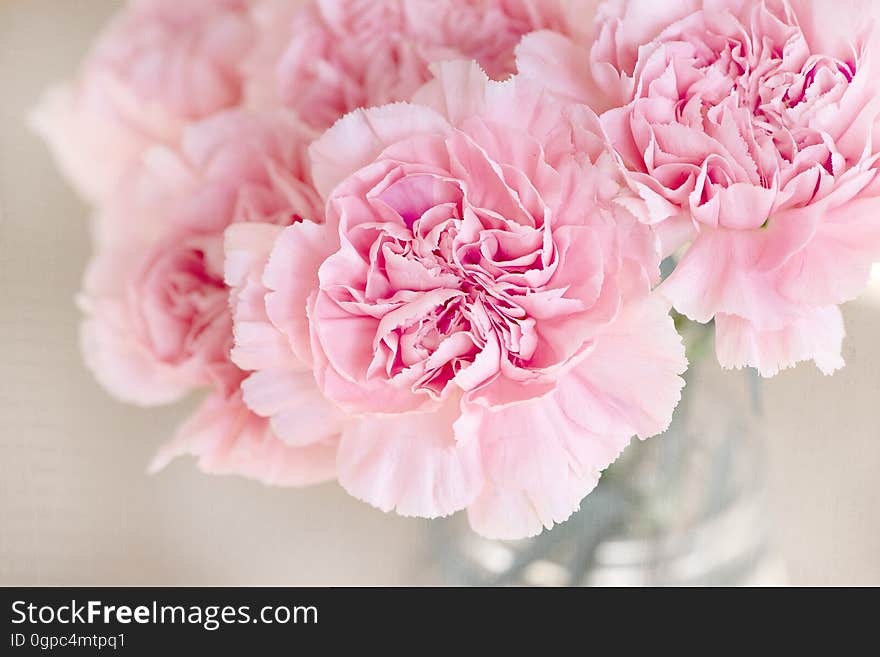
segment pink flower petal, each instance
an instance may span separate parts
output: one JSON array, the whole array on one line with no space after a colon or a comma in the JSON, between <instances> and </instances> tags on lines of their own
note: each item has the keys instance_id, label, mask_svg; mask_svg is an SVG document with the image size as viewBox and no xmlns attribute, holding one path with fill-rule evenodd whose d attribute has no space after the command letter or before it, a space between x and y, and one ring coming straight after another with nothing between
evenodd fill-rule
<instances>
[{"instance_id":1,"label":"pink flower petal","mask_svg":"<svg viewBox=\"0 0 880 657\"><path fill-rule=\"evenodd\" d=\"M457 400L449 400L438 412L364 417L345 430L340 445L338 461L339 481L349 493L385 511L395 510L400 515L432 518L449 515L468 506L479 492L483 482L479 442L476 436L458 439L453 434L453 423L459 412Z\"/></svg>"},{"instance_id":2,"label":"pink flower petal","mask_svg":"<svg viewBox=\"0 0 880 657\"><path fill-rule=\"evenodd\" d=\"M796 314L792 304L774 286L772 273L762 272L756 266L766 245L767 235L762 231L731 231L724 229L703 228L677 265L674 271L657 290L669 299L677 310L693 320L703 323L710 321L716 312L737 315L759 319L765 327L782 326Z\"/></svg>"},{"instance_id":3,"label":"pink flower petal","mask_svg":"<svg viewBox=\"0 0 880 657\"><path fill-rule=\"evenodd\" d=\"M241 385L244 403L257 415L271 418L271 425L279 439L291 446L303 446L325 441L339 434L345 420L339 409L323 396L318 389L311 371L299 372L290 369L282 370L263 369L250 375Z\"/></svg>"},{"instance_id":4,"label":"pink flower petal","mask_svg":"<svg viewBox=\"0 0 880 657\"><path fill-rule=\"evenodd\" d=\"M272 248L283 227L268 224L240 223L230 226L225 233L225 281L233 290L230 301L233 314L235 343L231 353L232 360L241 368L251 370L281 366L287 363L292 367L297 366L297 359L291 357L286 337L269 321L265 307L266 289L261 282L263 273Z\"/></svg>"},{"instance_id":5,"label":"pink flower petal","mask_svg":"<svg viewBox=\"0 0 880 657\"><path fill-rule=\"evenodd\" d=\"M631 302L623 308L617 319L596 338L594 347L579 364L560 380L557 396L560 404L572 418L577 418L598 433L618 432L644 439L665 431L672 419L672 413L680 398L684 382L680 375L687 369L684 347L668 312L668 305L655 295Z\"/></svg>"},{"instance_id":6,"label":"pink flower petal","mask_svg":"<svg viewBox=\"0 0 880 657\"><path fill-rule=\"evenodd\" d=\"M337 438L314 443L304 447L289 446L274 436L267 421L251 413L238 396L228 399L216 394L207 398L196 412L180 427L171 441L160 449L150 466L150 471L154 473L160 471L176 458L187 455L196 457L199 468L206 473L239 475L258 480L268 485L295 486L311 485L334 477L337 448Z\"/></svg>"},{"instance_id":7,"label":"pink flower petal","mask_svg":"<svg viewBox=\"0 0 880 657\"><path fill-rule=\"evenodd\" d=\"M720 314L716 316L716 351L720 365L727 368L755 367L765 377L773 376L783 369L795 366L799 361L813 360L823 373L830 374L845 365L841 355L842 342L845 334L842 316L837 306L814 309L781 329L773 330L761 330L739 316Z\"/></svg>"},{"instance_id":8,"label":"pink flower petal","mask_svg":"<svg viewBox=\"0 0 880 657\"><path fill-rule=\"evenodd\" d=\"M527 77L542 83L553 93L561 97L590 106L600 113L609 107L603 106L608 102L593 80L590 68L589 49L560 33L548 31L538 31L527 35L521 40L516 52L518 72Z\"/></svg>"},{"instance_id":9,"label":"pink flower petal","mask_svg":"<svg viewBox=\"0 0 880 657\"><path fill-rule=\"evenodd\" d=\"M86 320L81 327L80 339L82 352L89 368L104 388L111 390L119 400L144 406L163 405L177 401L187 394L200 377L191 370L187 371L156 361L155 357L146 349L126 327L117 327L97 320Z\"/></svg>"},{"instance_id":10,"label":"pink flower petal","mask_svg":"<svg viewBox=\"0 0 880 657\"><path fill-rule=\"evenodd\" d=\"M333 226L308 222L300 222L285 229L277 240L263 275L263 283L268 289L265 302L266 313L276 327L286 335L291 349L302 362L311 363L311 351L306 307L308 298L318 283L318 269L326 257L338 248L339 238Z\"/></svg>"},{"instance_id":11,"label":"pink flower petal","mask_svg":"<svg viewBox=\"0 0 880 657\"><path fill-rule=\"evenodd\" d=\"M479 439L487 484L478 497L467 509L472 529L489 538L515 539L533 535L567 519L597 483L601 470L616 457L628 441L628 437L618 445L605 463L581 462L579 456L583 447L595 438L586 429L571 422L553 399L544 397L496 411L468 405L456 425L458 440Z\"/></svg>"},{"instance_id":12,"label":"pink flower petal","mask_svg":"<svg viewBox=\"0 0 880 657\"><path fill-rule=\"evenodd\" d=\"M312 144L310 148L315 185L321 195L326 198L336 185L361 168L367 165L385 148L408 137L427 133L446 132L449 123L439 114L425 107L408 104L395 104L373 109L369 111L357 110L344 117Z\"/></svg>"}]
</instances>

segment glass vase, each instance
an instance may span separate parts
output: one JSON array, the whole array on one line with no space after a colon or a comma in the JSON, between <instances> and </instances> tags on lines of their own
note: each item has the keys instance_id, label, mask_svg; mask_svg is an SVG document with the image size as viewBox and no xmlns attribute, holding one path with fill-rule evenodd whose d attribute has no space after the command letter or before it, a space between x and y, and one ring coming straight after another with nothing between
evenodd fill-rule
<instances>
[{"instance_id":1,"label":"glass vase","mask_svg":"<svg viewBox=\"0 0 880 657\"><path fill-rule=\"evenodd\" d=\"M705 345L707 328L700 328L705 334L690 338L691 367L685 376L687 384L669 430L644 442L635 440L604 474L595 490L582 503L580 509L567 521L534 538L517 541L486 540L470 531L464 514L430 525L430 550L440 583L457 585L737 585L782 583L784 575L768 546L766 521L760 377L752 370L722 371Z\"/></svg>"}]
</instances>

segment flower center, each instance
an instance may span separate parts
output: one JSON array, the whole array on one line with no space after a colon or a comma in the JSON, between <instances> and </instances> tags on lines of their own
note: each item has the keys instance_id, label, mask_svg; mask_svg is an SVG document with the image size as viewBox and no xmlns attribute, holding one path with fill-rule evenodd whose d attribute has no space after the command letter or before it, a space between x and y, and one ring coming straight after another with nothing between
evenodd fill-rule
<instances>
[{"instance_id":1,"label":"flower center","mask_svg":"<svg viewBox=\"0 0 880 657\"><path fill-rule=\"evenodd\" d=\"M688 18L681 27L684 37L674 36L663 44L663 70L658 69L646 90L648 97L676 95L676 120L720 141L733 157L752 169L748 182L768 188L787 182L779 179L780 172L788 179L805 169L819 164L831 172L832 154L824 136L825 126L820 125L823 109L838 101L855 75L856 63L811 54L800 28L774 15L764 6L758 6L751 21L750 33L742 25L721 23L714 32L703 17ZM730 176L726 167L708 173L712 182L723 186L744 181ZM650 74L652 62L644 68Z\"/></svg>"},{"instance_id":2,"label":"flower center","mask_svg":"<svg viewBox=\"0 0 880 657\"><path fill-rule=\"evenodd\" d=\"M528 364L537 346L535 322L517 302L517 297L532 291L525 280L542 269L543 229L521 224L469 201L461 186L427 176L410 176L390 186L378 199L402 218L404 226L384 224L370 250L377 270L390 284L387 293L376 286L366 292L379 294L373 303L396 308L384 318L375 346L387 375L394 377L413 367L425 367L425 373L418 385L436 395L465 367L472 364L481 352L490 351L520 367Z\"/></svg>"}]
</instances>

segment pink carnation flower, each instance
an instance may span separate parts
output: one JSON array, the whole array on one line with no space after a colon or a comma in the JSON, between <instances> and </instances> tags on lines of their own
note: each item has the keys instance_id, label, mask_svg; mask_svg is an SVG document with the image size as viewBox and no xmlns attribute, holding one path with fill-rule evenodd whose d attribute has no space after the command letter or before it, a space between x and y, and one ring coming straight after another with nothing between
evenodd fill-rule
<instances>
[{"instance_id":1,"label":"pink carnation flower","mask_svg":"<svg viewBox=\"0 0 880 657\"><path fill-rule=\"evenodd\" d=\"M156 142L174 143L186 122L197 120L238 104L242 94L240 63L255 38L249 14L252 0L132 0L99 38L75 80L56 87L48 93L32 119L38 131L45 136L64 171L82 195L92 201L106 198L122 175L148 146Z\"/></svg>"},{"instance_id":2,"label":"pink carnation flower","mask_svg":"<svg viewBox=\"0 0 880 657\"><path fill-rule=\"evenodd\" d=\"M601 120L631 174L632 184L652 209L651 222L662 222L664 234L694 241L661 289L680 312L699 322L716 321L716 349L720 362L728 367L755 366L766 376L802 360L813 359L826 374L841 366L842 320L837 304L854 298L866 285L872 261L880 258L880 183L877 179L879 101L876 90L880 74L877 44L866 38L877 16L877 3L793 1L693 0L681 4L623 0L602 5L592 51L548 32L530 37L521 50L524 67L537 74L537 61L565 63L548 81L557 93L578 100L601 89L600 104L621 106L604 113Z\"/></svg>"},{"instance_id":3,"label":"pink carnation flower","mask_svg":"<svg viewBox=\"0 0 880 657\"><path fill-rule=\"evenodd\" d=\"M270 417L279 435L297 436L303 445L330 419L343 425L337 456L338 481L353 495L387 511L426 517L443 516L467 507L471 525L485 536L511 538L529 536L568 518L633 435L645 438L665 429L680 395L685 354L664 304L649 292L658 275L659 258L653 233L633 213L645 213L644 204L621 185L614 158L605 149L597 119L586 107L559 104L524 81L490 82L477 65L460 62L436 67L437 79L418 93L413 104L390 105L348 114L311 147L316 185L326 200L326 224L299 223L284 229L239 223L227 232L228 275L259 282L236 315L236 363L255 372L243 385L246 403L258 414ZM332 406L320 405L311 388L315 383ZM264 242L276 232L273 248L266 257Z\"/></svg>"},{"instance_id":4,"label":"pink carnation flower","mask_svg":"<svg viewBox=\"0 0 880 657\"><path fill-rule=\"evenodd\" d=\"M319 201L306 168L305 151L314 133L283 112L257 114L233 109L187 127L178 147L158 146L148 151L95 221L96 254L88 269L81 304L87 315L82 332L84 357L100 382L117 398L146 406L175 401L195 388L209 387L214 393L159 456L157 467L181 452L197 455L203 468L215 472L232 472L258 477L270 483L310 483L328 476L326 447L322 446L303 450L275 437L266 421L246 410L239 387L245 375L229 358L233 340L228 288L224 279L223 234L228 225L242 221L279 226L320 217Z\"/></svg>"},{"instance_id":5,"label":"pink carnation flower","mask_svg":"<svg viewBox=\"0 0 880 657\"><path fill-rule=\"evenodd\" d=\"M461 57L476 59L493 78L504 78L514 71L514 48L523 34L542 28L566 31L566 0L311 0L303 9L284 0L260 6L261 42L249 66L249 93L257 103L285 105L297 111L309 124L326 129L344 114L357 108L408 99L430 77L428 63Z\"/></svg>"}]
</instances>

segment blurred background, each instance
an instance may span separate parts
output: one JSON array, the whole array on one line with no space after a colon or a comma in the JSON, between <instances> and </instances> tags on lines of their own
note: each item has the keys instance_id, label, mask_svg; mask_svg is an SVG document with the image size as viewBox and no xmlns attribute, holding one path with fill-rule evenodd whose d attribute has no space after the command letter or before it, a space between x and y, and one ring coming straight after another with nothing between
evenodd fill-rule
<instances>
[{"instance_id":1,"label":"blurred background","mask_svg":"<svg viewBox=\"0 0 880 657\"><path fill-rule=\"evenodd\" d=\"M0 368L0 585L395 585L437 583L428 542L429 523L384 514L353 499L332 483L304 490L274 489L234 477L207 477L183 459L155 477L145 474L146 463L187 411L185 406L147 411L115 402L99 388L83 365L78 348L78 313L73 301L89 254L88 209L63 182L41 141L26 128L25 117L46 85L71 75L95 34L119 3L108 0L0 0ZM763 395L768 491L765 514L780 570L775 580L797 585L880 585L880 268L867 295L844 308L848 333L845 345L846 369L828 378L806 364L764 383Z\"/></svg>"}]
</instances>

